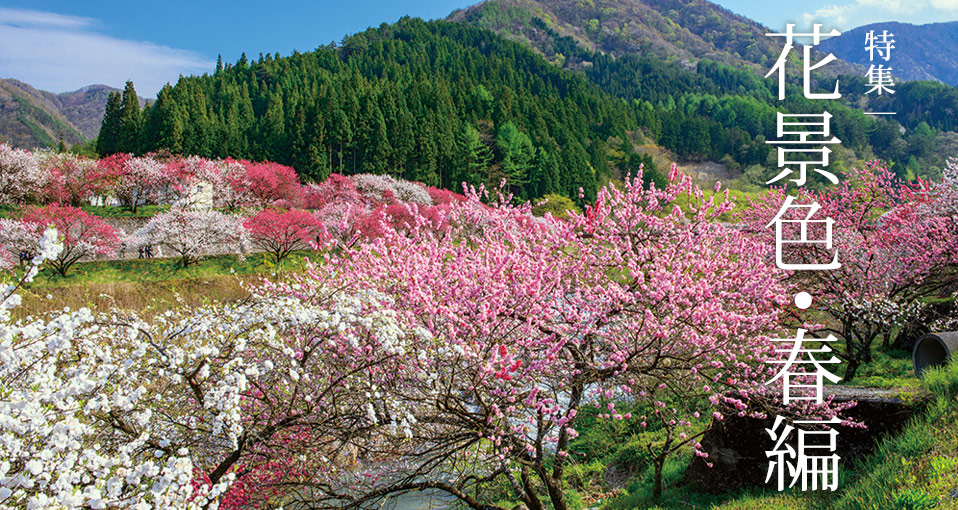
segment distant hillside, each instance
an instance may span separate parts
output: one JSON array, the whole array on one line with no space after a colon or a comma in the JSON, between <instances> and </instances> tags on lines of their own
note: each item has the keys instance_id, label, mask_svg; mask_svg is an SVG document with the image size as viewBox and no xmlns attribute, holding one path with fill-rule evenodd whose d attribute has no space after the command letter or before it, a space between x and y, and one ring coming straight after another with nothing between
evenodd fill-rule
<instances>
[{"instance_id":1,"label":"distant hillside","mask_svg":"<svg viewBox=\"0 0 958 510\"><path fill-rule=\"evenodd\" d=\"M0 139L13 145L26 148L55 146L61 138L68 145L86 141L97 136L104 113L108 93L119 90L105 85L91 85L75 91L57 94L37 89L26 83L13 79L0 79ZM141 106L146 102L140 98Z\"/></svg>"},{"instance_id":2,"label":"distant hillside","mask_svg":"<svg viewBox=\"0 0 958 510\"><path fill-rule=\"evenodd\" d=\"M74 144L85 140L85 136L60 110L60 103L55 95L34 88L22 82L7 79L0 81L0 138L15 146L30 148L35 147L52 147L61 139L67 144Z\"/></svg>"},{"instance_id":3,"label":"distant hillside","mask_svg":"<svg viewBox=\"0 0 958 510\"><path fill-rule=\"evenodd\" d=\"M766 27L706 0L487 0L466 9L454 11L448 19L489 29L507 37L527 42L552 61L561 60L567 55L557 55L549 32L571 37L587 49L618 56L633 54L689 64L703 58L737 66L746 66L764 73L773 64L781 49L780 42L764 35L768 31ZM842 63L835 63L828 70L831 74L847 73L854 69Z\"/></svg>"},{"instance_id":4,"label":"distant hillside","mask_svg":"<svg viewBox=\"0 0 958 510\"><path fill-rule=\"evenodd\" d=\"M102 84L85 86L77 91L59 94L55 96L60 101L60 112L78 128L85 137L91 139L97 136L104 113L108 95L119 90ZM141 99L141 106L145 102Z\"/></svg>"},{"instance_id":5,"label":"distant hillside","mask_svg":"<svg viewBox=\"0 0 958 510\"><path fill-rule=\"evenodd\" d=\"M847 61L866 65L870 64L868 54L865 50L866 32L873 30L880 35L884 29L894 34L895 46L891 53L891 60L887 63L876 55L876 64L884 64L893 68L893 75L900 80L931 80L938 81L954 86L958 86L958 22L936 23L921 25L893 22L885 22L862 26L846 32L841 36L822 42L821 48Z\"/></svg>"}]
</instances>

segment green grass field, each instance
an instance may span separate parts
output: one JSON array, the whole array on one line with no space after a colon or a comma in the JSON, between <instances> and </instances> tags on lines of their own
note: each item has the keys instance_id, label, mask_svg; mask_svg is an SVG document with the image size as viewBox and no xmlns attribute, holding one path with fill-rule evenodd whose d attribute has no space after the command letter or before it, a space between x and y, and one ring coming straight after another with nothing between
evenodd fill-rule
<instances>
[{"instance_id":1,"label":"green grass field","mask_svg":"<svg viewBox=\"0 0 958 510\"><path fill-rule=\"evenodd\" d=\"M205 303L241 299L249 295L248 286L268 278L272 279L303 268L308 258L319 259L316 252L295 252L277 266L263 253L252 254L241 260L235 255L214 256L203 259L198 264L185 268L174 258L97 261L76 264L65 277L58 276L51 268L43 268L34 281L23 289L23 305L14 310L16 317L30 316L68 307L75 309L85 306L102 312L110 309L133 310L140 312L160 311L179 304L194 306Z\"/></svg>"}]
</instances>

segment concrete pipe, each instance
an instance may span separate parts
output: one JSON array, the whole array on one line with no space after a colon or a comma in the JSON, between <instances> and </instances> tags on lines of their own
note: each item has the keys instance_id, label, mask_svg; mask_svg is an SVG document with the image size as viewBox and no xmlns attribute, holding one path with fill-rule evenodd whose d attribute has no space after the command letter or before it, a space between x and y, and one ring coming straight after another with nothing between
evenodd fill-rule
<instances>
[{"instance_id":1,"label":"concrete pipe","mask_svg":"<svg viewBox=\"0 0 958 510\"><path fill-rule=\"evenodd\" d=\"M933 367L944 365L948 360L950 356L958 357L958 331L953 332L948 332L932 333L926 334L919 338L915 344L913 352L913 363L916 376L920 378L924 370Z\"/></svg>"}]
</instances>

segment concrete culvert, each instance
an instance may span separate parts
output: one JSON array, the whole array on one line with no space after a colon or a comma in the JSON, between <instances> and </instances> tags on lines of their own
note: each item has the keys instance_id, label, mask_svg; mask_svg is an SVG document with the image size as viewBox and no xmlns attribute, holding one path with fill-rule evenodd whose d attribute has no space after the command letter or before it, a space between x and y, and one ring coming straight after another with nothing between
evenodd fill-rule
<instances>
[{"instance_id":1,"label":"concrete culvert","mask_svg":"<svg viewBox=\"0 0 958 510\"><path fill-rule=\"evenodd\" d=\"M926 334L919 338L915 344L913 352L913 363L916 376L920 378L924 370L929 368L945 365L951 355L958 357L958 332L942 332L940 333L932 333Z\"/></svg>"}]
</instances>

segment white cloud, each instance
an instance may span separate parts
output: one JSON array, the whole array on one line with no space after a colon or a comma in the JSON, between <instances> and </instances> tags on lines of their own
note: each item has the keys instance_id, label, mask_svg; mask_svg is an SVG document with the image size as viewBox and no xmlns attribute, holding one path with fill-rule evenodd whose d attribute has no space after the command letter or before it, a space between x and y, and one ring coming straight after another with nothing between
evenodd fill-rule
<instances>
[{"instance_id":1,"label":"white cloud","mask_svg":"<svg viewBox=\"0 0 958 510\"><path fill-rule=\"evenodd\" d=\"M803 28L807 28L813 23L823 23L828 28L835 28L845 30L877 22L894 21L918 24L952 20L958 15L958 0L856 0L851 3L826 5L813 12L807 12L798 17L797 23Z\"/></svg>"},{"instance_id":2,"label":"white cloud","mask_svg":"<svg viewBox=\"0 0 958 510\"><path fill-rule=\"evenodd\" d=\"M176 81L181 74L191 74L211 71L215 63L195 52L172 48L148 42L119 39L97 32L98 22L94 19L40 11L0 8L0 73L0 77L19 79L41 89L59 92L75 90L86 85L102 83L121 89L126 80L133 80L139 95L152 98L165 83Z\"/></svg>"},{"instance_id":3,"label":"white cloud","mask_svg":"<svg viewBox=\"0 0 958 510\"><path fill-rule=\"evenodd\" d=\"M937 9L949 11L954 11L958 12L958 0L930 0L931 6Z\"/></svg>"}]
</instances>

